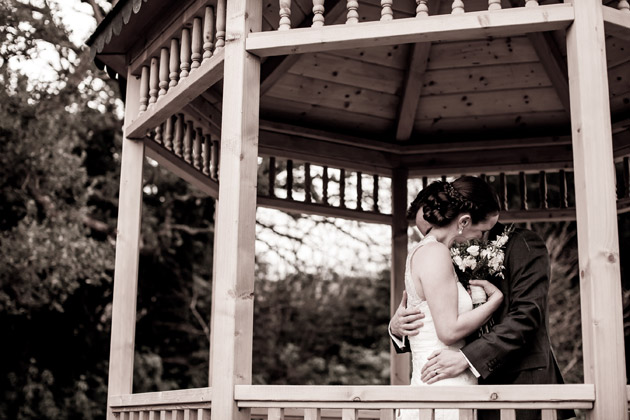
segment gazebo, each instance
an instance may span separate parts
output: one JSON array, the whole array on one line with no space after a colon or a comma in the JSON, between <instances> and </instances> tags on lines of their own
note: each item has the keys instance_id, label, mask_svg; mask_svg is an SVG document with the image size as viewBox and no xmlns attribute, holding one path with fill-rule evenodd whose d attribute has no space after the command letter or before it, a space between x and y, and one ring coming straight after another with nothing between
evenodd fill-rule
<instances>
[{"instance_id":1,"label":"gazebo","mask_svg":"<svg viewBox=\"0 0 630 420\"><path fill-rule=\"evenodd\" d=\"M513 419L520 408L540 408L544 419L554 419L559 408L583 408L588 419L626 419L630 389L626 387L617 215L630 209L630 5L624 0L371 0L119 0L89 40L97 64L127 85L114 288L107 419L203 419L294 418L393 419L395 408L418 408L421 418L432 419L436 408L459 407L462 419L473 418L475 408L500 408L502 419ZM251 383L254 274L255 213L257 204L287 211L346 218L389 225L392 230L392 312L400 299L407 248L407 179L462 175L477 174L495 182L501 197L503 221L577 220L584 355L585 384L530 386L429 387L421 391L404 386L255 386ZM217 200L209 388L132 394L134 342L143 173L145 155ZM392 385L403 385L409 380L408 358L391 357ZM268 188L256 186L260 162L268 167ZM383 188L391 188L392 205L378 200ZM356 190L347 196L345 180L353 178ZM508 190L509 177L518 180L519 190ZM276 167L287 171L280 186ZM575 205L566 200L574 184Z\"/></svg>"}]
</instances>

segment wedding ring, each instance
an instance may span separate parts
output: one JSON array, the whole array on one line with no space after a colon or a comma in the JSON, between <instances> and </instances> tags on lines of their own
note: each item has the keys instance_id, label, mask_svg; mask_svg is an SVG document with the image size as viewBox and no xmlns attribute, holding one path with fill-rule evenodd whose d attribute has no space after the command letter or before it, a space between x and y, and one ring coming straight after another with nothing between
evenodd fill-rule
<instances>
[{"instance_id":1,"label":"wedding ring","mask_svg":"<svg viewBox=\"0 0 630 420\"><path fill-rule=\"evenodd\" d=\"M435 376L439 375L439 373L437 369L434 371Z\"/></svg>"}]
</instances>

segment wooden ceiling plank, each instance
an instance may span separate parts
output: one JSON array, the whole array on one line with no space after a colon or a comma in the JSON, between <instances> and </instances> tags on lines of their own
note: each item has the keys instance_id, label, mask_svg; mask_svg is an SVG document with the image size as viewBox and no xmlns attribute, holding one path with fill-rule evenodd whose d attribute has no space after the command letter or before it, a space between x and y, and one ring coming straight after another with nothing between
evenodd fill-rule
<instances>
[{"instance_id":1,"label":"wooden ceiling plank","mask_svg":"<svg viewBox=\"0 0 630 420\"><path fill-rule=\"evenodd\" d=\"M422 88L423 77L426 71L428 61L431 48L431 43L417 43L412 47L411 58L405 81L405 86L400 104L398 115L396 131L396 140L401 141L409 140L414 126L414 121L420 99Z\"/></svg>"}]
</instances>

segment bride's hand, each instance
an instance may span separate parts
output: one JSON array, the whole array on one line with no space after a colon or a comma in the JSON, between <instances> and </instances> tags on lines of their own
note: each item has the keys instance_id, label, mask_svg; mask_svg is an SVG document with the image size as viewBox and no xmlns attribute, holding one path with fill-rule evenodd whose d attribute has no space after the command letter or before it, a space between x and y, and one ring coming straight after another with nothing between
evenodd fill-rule
<instances>
[{"instance_id":1,"label":"bride's hand","mask_svg":"<svg viewBox=\"0 0 630 420\"><path fill-rule=\"evenodd\" d=\"M501 291L494 285L490 282L486 280L470 280L469 284L475 286L479 286L483 288L487 296L487 302L493 302L497 304L501 303L503 299L503 295Z\"/></svg>"}]
</instances>

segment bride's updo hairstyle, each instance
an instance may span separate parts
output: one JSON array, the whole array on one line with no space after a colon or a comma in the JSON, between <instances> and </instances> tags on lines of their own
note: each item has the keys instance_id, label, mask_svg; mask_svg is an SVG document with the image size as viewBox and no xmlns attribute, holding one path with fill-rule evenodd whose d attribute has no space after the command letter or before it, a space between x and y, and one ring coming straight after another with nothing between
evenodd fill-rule
<instances>
[{"instance_id":1,"label":"bride's updo hairstyle","mask_svg":"<svg viewBox=\"0 0 630 420\"><path fill-rule=\"evenodd\" d=\"M495 192L486 182L479 178L471 176L463 176L452 182L437 181L430 184L419 192L416 198L411 204L407 214L408 219L415 219L418 211L422 207L424 219L433 225L440 227L448 225L462 213L469 213L473 224L479 223L491 215L499 212L500 207Z\"/></svg>"}]
</instances>

